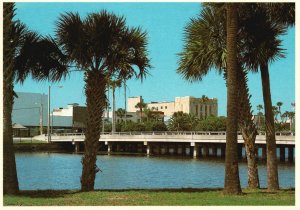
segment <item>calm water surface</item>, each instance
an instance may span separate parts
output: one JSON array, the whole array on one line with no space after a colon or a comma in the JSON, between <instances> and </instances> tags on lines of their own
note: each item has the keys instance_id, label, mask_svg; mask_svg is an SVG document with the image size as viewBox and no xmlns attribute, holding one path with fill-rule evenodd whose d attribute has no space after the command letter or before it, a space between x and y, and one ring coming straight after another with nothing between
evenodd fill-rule
<instances>
[{"instance_id":1,"label":"calm water surface","mask_svg":"<svg viewBox=\"0 0 300 210\"><path fill-rule=\"evenodd\" d=\"M148 188L185 188L189 187L196 188L219 188L224 186L224 160L196 160L188 158L153 157L121 156L97 156L97 164L102 172L97 173L95 184L95 189L111 189ZM19 184L21 190L49 189L80 189L80 179L82 167L81 162L81 155L56 153L16 153L16 159ZM286 188L291 187L295 187L295 169L294 165L288 164L283 164L279 166L279 178L280 186ZM246 163L239 164L241 184L243 188L247 186L247 170ZM259 175L261 187L266 187L266 165L259 165Z\"/></svg>"}]
</instances>

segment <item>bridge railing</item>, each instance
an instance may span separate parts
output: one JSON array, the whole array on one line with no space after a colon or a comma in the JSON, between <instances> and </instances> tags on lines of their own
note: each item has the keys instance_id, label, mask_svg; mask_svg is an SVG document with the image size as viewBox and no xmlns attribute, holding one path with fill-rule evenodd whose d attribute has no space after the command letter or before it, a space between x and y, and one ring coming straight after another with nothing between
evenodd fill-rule
<instances>
[{"instance_id":1,"label":"bridge railing","mask_svg":"<svg viewBox=\"0 0 300 210\"><path fill-rule=\"evenodd\" d=\"M132 131L130 132L113 132L115 133L109 132L101 132L101 135L226 135L226 132L224 131ZM53 133L55 134L51 134L51 136L83 136L86 134L82 133L61 133L57 134ZM284 131L282 132L276 132L276 136L295 136L295 134L294 132ZM265 132L261 131L257 133L259 134L257 135L265 135ZM238 135L241 135L240 131L239 133L238 131Z\"/></svg>"}]
</instances>

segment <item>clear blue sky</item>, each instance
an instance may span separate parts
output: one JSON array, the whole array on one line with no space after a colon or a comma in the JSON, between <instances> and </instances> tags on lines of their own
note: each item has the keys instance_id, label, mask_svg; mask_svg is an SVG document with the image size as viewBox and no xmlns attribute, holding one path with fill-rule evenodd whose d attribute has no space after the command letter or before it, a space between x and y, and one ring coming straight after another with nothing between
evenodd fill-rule
<instances>
[{"instance_id":1,"label":"clear blue sky","mask_svg":"<svg viewBox=\"0 0 300 210\"><path fill-rule=\"evenodd\" d=\"M181 51L183 47L183 32L184 28L191 18L197 16L201 9L201 3L97 3L16 3L16 19L19 19L27 25L30 29L38 32L43 35L54 35L55 23L61 13L68 12L78 12L83 18L87 13L96 12L105 9L116 14L125 16L127 21L127 26L140 26L148 32L148 38L149 42L148 49L152 67L150 71L151 75L143 83L133 79L128 82L128 87L127 96L137 96L142 95L146 102L155 101L173 101L176 96L190 96L199 97L206 95L211 98L218 98L219 108L219 115L226 115L226 88L222 75L219 75L213 71L200 82L194 83L189 83L183 80L180 75L176 74L178 59L177 53ZM282 111L291 110L291 102L295 102L295 30L293 28L288 31L288 34L282 37L283 41L283 46L286 50L286 58L275 62L270 67L270 74L272 98L273 104L279 101L283 102ZM85 105L83 74L72 72L66 80L53 84L51 91L51 109L59 107L64 107L69 103L78 103L81 105ZM263 103L260 73L255 74L249 73L249 86L252 97L251 102L255 113L257 112L256 106ZM47 93L49 82L35 82L28 78L23 85L15 84L15 90L25 92ZM124 89L116 90L117 103L117 107L124 107ZM57 88L58 85L63 85L63 88Z\"/></svg>"}]
</instances>

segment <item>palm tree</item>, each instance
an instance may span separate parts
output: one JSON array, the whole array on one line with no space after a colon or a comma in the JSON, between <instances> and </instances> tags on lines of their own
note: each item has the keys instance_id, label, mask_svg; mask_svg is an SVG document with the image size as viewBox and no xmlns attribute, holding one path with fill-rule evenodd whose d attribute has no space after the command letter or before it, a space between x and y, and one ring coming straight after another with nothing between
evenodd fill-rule
<instances>
[{"instance_id":1,"label":"palm tree","mask_svg":"<svg viewBox=\"0 0 300 210\"><path fill-rule=\"evenodd\" d=\"M4 194L16 194L19 190L17 175L15 158L13 145L12 126L12 121L11 115L13 107L13 92L14 58L15 50L13 47L13 40L11 37L13 33L13 26L14 8L14 4L10 3L3 3L3 23L5 26L3 29L3 79L3 137L3 153L3 182L4 186L3 191Z\"/></svg>"},{"instance_id":2,"label":"palm tree","mask_svg":"<svg viewBox=\"0 0 300 210\"><path fill-rule=\"evenodd\" d=\"M116 130L116 106L115 102L116 104L115 94L115 90L117 87L121 87L122 80L120 79L118 80L109 80L108 82L108 86L112 88L112 95L113 99L112 97L113 102L112 111L112 132L113 134Z\"/></svg>"},{"instance_id":3,"label":"palm tree","mask_svg":"<svg viewBox=\"0 0 300 210\"><path fill-rule=\"evenodd\" d=\"M198 19L192 19L190 24L186 29L186 45L183 53L180 54L181 58L179 67L177 72L183 75L184 78L190 81L194 81L201 80L208 73L210 69L216 69L219 73L223 72L225 80L227 78L226 51L226 43L225 39L226 35L225 25L224 21L226 18L220 10L220 4L206 4L206 7L202 10L201 15ZM255 144L256 130L252 118L252 116L248 91L246 84L246 77L245 72L239 69L239 90L244 90L238 92L239 104L243 109L239 109L239 112L242 111L246 117L242 118L243 122L239 121L246 147ZM257 168L252 169L247 171L250 173L254 172L257 174L248 174L248 183L256 183L252 186L259 186L258 178L251 181L251 177L258 177ZM247 156L252 158L255 163L255 150L253 145L250 149L245 150L254 153ZM252 167L256 167L256 164L250 164L252 160L248 160L248 168ZM238 115L242 117L241 113ZM248 106L244 105L248 103Z\"/></svg>"},{"instance_id":4,"label":"palm tree","mask_svg":"<svg viewBox=\"0 0 300 210\"><path fill-rule=\"evenodd\" d=\"M52 81L56 81L66 76L67 71L67 67L64 63L64 57L60 52L56 44L51 38L47 38L40 36L36 33L29 31L27 27L19 21L13 21L14 13L14 3L4 3L3 6L4 29L3 38L3 67L3 125L3 149L4 153L3 158L3 178L4 194L13 194L19 191L14 151L13 146L12 127L11 118L13 103L15 94L13 90L14 86L14 82L23 82L30 74L34 80L43 80L48 79Z\"/></svg>"},{"instance_id":5,"label":"palm tree","mask_svg":"<svg viewBox=\"0 0 300 210\"><path fill-rule=\"evenodd\" d=\"M148 108L144 108L144 110L143 111L146 116L147 122L149 121L150 118L151 120L152 116L152 111Z\"/></svg>"},{"instance_id":6,"label":"palm tree","mask_svg":"<svg viewBox=\"0 0 300 210\"><path fill-rule=\"evenodd\" d=\"M276 106L272 106L272 110L275 122L278 122L277 117L279 113L278 107Z\"/></svg>"},{"instance_id":7,"label":"palm tree","mask_svg":"<svg viewBox=\"0 0 300 210\"><path fill-rule=\"evenodd\" d=\"M289 116L289 111L285 111L281 116L282 122L285 123L286 123L287 120Z\"/></svg>"},{"instance_id":8,"label":"palm tree","mask_svg":"<svg viewBox=\"0 0 300 210\"><path fill-rule=\"evenodd\" d=\"M116 111L116 115L120 118L121 118L121 121L123 121L123 116L124 118L126 111L125 113L125 109L120 108Z\"/></svg>"},{"instance_id":9,"label":"palm tree","mask_svg":"<svg viewBox=\"0 0 300 210\"><path fill-rule=\"evenodd\" d=\"M263 105L260 104L258 105L257 106L258 113L262 112L260 111L263 110Z\"/></svg>"},{"instance_id":10,"label":"palm tree","mask_svg":"<svg viewBox=\"0 0 300 210\"><path fill-rule=\"evenodd\" d=\"M126 75L125 74L125 78L123 78L124 92L124 100L125 116L125 126L127 123L127 83L126 81L132 78L133 74L128 73L130 74Z\"/></svg>"},{"instance_id":11,"label":"palm tree","mask_svg":"<svg viewBox=\"0 0 300 210\"><path fill-rule=\"evenodd\" d=\"M136 109L137 107L140 111L140 122L142 122L143 110L143 109L147 107L147 104L143 102L138 102L135 106Z\"/></svg>"},{"instance_id":12,"label":"palm tree","mask_svg":"<svg viewBox=\"0 0 300 210\"><path fill-rule=\"evenodd\" d=\"M257 104L257 108L258 112L257 115L261 115L262 114L261 110L265 109L263 107L263 105L259 104L258 106Z\"/></svg>"},{"instance_id":13,"label":"palm tree","mask_svg":"<svg viewBox=\"0 0 300 210\"><path fill-rule=\"evenodd\" d=\"M283 102L277 102L277 104L275 105L277 105L280 117L281 117L282 113L281 112L281 107L283 104ZM282 122L282 119L281 120Z\"/></svg>"},{"instance_id":14,"label":"palm tree","mask_svg":"<svg viewBox=\"0 0 300 210\"><path fill-rule=\"evenodd\" d=\"M127 123L127 95L126 92L127 94L126 88L127 90L126 80L125 78L123 82L124 84L124 103L125 117L125 126Z\"/></svg>"},{"instance_id":15,"label":"palm tree","mask_svg":"<svg viewBox=\"0 0 300 210\"><path fill-rule=\"evenodd\" d=\"M268 190L279 190L278 173L276 150L276 145L274 121L274 116L272 110L272 104L270 88L269 69L269 63L277 59L285 57L281 48L281 41L278 37L286 32L288 24L286 22L286 17L291 13L287 13L280 17L270 11L269 5L257 4L251 4L253 10L249 10L249 15L246 14L243 24L247 30L244 30L246 39L244 43L248 49L245 57L244 62L248 68L257 71L260 69L262 83L265 113L267 152ZM294 4L289 4L290 10L293 10ZM254 10L255 15L252 14ZM278 11L276 12L280 13L282 12ZM261 33L257 33L258 30ZM274 18L275 15L277 19Z\"/></svg>"},{"instance_id":16,"label":"palm tree","mask_svg":"<svg viewBox=\"0 0 300 210\"><path fill-rule=\"evenodd\" d=\"M259 104L260 105L257 105L258 114L257 112L258 121L258 128L260 131L261 125L261 116L263 115L261 111L262 109L263 111L263 105Z\"/></svg>"},{"instance_id":17,"label":"palm tree","mask_svg":"<svg viewBox=\"0 0 300 210\"><path fill-rule=\"evenodd\" d=\"M292 133L293 127L295 116L295 112L291 111L293 112L289 112L287 113L289 120L290 118L290 130Z\"/></svg>"},{"instance_id":18,"label":"palm tree","mask_svg":"<svg viewBox=\"0 0 300 210\"><path fill-rule=\"evenodd\" d=\"M226 22L227 20L226 28L227 32L226 39L227 55L226 59L227 65L227 112L226 135L226 142L225 165L225 175L224 194L241 194L241 190L239 176L238 160L237 151L237 119L238 121L237 112L237 99L236 95L237 89L237 77L238 71L237 52L237 43L238 21L237 4L227 3L226 6Z\"/></svg>"},{"instance_id":19,"label":"palm tree","mask_svg":"<svg viewBox=\"0 0 300 210\"><path fill-rule=\"evenodd\" d=\"M102 115L106 104L106 98L105 91L107 87L107 81L111 78L122 79L131 72L138 78L143 79L147 73L149 65L146 48L147 44L146 37L146 33L139 28L128 28L125 24L125 18L114 15L103 10L98 13L89 13L83 21L78 13L70 13L62 14L57 22L56 31L56 35L57 41L62 50L67 57L69 62L75 64L78 70L82 70L84 73L85 88L87 111L87 127L85 135L85 150L82 162L83 166L81 180L81 191L90 191L94 189L94 183L96 174L99 170L96 164L96 156L99 146L100 131L102 119Z\"/></svg>"}]
</instances>

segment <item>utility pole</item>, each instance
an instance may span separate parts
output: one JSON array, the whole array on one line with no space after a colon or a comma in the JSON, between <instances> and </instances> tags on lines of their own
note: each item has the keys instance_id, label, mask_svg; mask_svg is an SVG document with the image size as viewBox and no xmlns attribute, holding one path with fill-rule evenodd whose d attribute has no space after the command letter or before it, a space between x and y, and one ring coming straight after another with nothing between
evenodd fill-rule
<instances>
[{"instance_id":1,"label":"utility pole","mask_svg":"<svg viewBox=\"0 0 300 210\"><path fill-rule=\"evenodd\" d=\"M40 135L44 134L43 133L43 105L41 102L40 106L40 110L39 108L40 114Z\"/></svg>"},{"instance_id":2,"label":"utility pole","mask_svg":"<svg viewBox=\"0 0 300 210\"><path fill-rule=\"evenodd\" d=\"M48 118L47 133L47 142L50 143L51 139L50 134L51 136L50 131L50 91L51 87L49 84L48 91Z\"/></svg>"}]
</instances>

